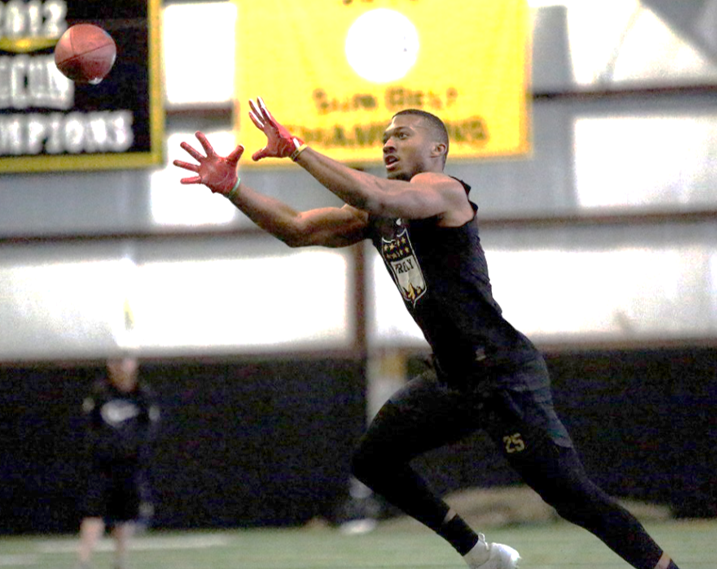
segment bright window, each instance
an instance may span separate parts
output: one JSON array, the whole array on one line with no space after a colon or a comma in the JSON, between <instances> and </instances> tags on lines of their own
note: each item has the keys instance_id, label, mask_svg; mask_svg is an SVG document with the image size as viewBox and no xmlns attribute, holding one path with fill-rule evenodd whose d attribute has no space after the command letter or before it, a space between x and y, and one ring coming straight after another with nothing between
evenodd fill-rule
<instances>
[{"instance_id":1,"label":"bright window","mask_svg":"<svg viewBox=\"0 0 717 569\"><path fill-rule=\"evenodd\" d=\"M200 261L158 262L143 264L138 271L137 297L133 307L138 343L147 348L225 348L247 351L289 350L310 347L314 349L346 348L351 338L347 304L348 276L347 257L333 251L303 250L276 257Z\"/></svg>"},{"instance_id":2,"label":"bright window","mask_svg":"<svg viewBox=\"0 0 717 569\"><path fill-rule=\"evenodd\" d=\"M143 353L250 353L274 351L349 349L353 340L353 328L348 296L350 256L348 250L336 251L307 249L236 258L213 257L212 248L206 246L206 259L195 260L196 250L185 254L181 247L153 253L174 260L135 262L129 256L120 257L101 247L79 246L66 253L67 258L55 260L57 253L43 247L22 252L27 256L22 265L0 262L0 294L4 308L0 313L0 329L13 331L0 336L0 357L8 359L23 358L66 358L107 354L119 348L137 347Z\"/></svg>"},{"instance_id":3,"label":"bright window","mask_svg":"<svg viewBox=\"0 0 717 569\"><path fill-rule=\"evenodd\" d=\"M717 115L669 116L631 116L627 115L602 118L583 118L576 120L574 128L575 184L578 203L582 208L638 207L654 209L669 209L713 207L717 200L717 178L713 166L717 148Z\"/></svg>"},{"instance_id":4,"label":"bright window","mask_svg":"<svg viewBox=\"0 0 717 569\"><path fill-rule=\"evenodd\" d=\"M234 88L235 30L237 14L236 6L231 2L204 2L200 3L186 3L170 5L164 9L163 42L166 95L168 107L186 105L229 102L233 100Z\"/></svg>"}]
</instances>

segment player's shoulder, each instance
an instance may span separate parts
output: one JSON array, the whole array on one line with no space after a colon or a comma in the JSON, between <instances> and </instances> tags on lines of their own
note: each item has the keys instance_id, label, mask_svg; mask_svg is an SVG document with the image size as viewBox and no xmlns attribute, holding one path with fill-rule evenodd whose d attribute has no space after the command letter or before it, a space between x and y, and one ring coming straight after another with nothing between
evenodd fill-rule
<instances>
[{"instance_id":1,"label":"player's shoulder","mask_svg":"<svg viewBox=\"0 0 717 569\"><path fill-rule=\"evenodd\" d=\"M411 182L418 181L454 182L456 181L456 179L443 172L425 171L427 172L420 172L416 174L411 178Z\"/></svg>"},{"instance_id":2,"label":"player's shoulder","mask_svg":"<svg viewBox=\"0 0 717 569\"><path fill-rule=\"evenodd\" d=\"M464 190L466 185L461 181L454 177L442 172L422 172L417 174L411 179L411 183L428 184L440 188L454 190Z\"/></svg>"}]
</instances>

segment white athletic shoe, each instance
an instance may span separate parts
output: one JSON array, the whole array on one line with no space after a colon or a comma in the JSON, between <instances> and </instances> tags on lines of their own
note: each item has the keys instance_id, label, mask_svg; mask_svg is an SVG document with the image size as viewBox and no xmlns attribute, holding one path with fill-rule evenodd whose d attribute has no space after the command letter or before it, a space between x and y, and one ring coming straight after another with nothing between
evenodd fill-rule
<instances>
[{"instance_id":1,"label":"white athletic shoe","mask_svg":"<svg viewBox=\"0 0 717 569\"><path fill-rule=\"evenodd\" d=\"M493 543L487 543L483 534L479 534L479 540L472 550L463 557L470 569L516 569L520 556L516 550L509 546L503 544Z\"/></svg>"}]
</instances>

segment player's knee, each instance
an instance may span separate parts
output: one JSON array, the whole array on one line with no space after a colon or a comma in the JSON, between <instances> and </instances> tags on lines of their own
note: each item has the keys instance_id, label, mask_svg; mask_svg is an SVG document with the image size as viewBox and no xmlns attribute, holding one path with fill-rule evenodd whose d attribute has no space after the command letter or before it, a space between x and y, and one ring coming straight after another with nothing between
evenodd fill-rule
<instances>
[{"instance_id":1,"label":"player's knee","mask_svg":"<svg viewBox=\"0 0 717 569\"><path fill-rule=\"evenodd\" d=\"M610 519L612 511L618 506L613 501L602 495L590 492L582 492L563 495L556 499L548 502L562 518L570 522L585 528L590 529L596 524L600 524L601 520Z\"/></svg>"},{"instance_id":2,"label":"player's knee","mask_svg":"<svg viewBox=\"0 0 717 569\"><path fill-rule=\"evenodd\" d=\"M584 527L591 514L592 508L586 502L572 502L559 500L549 503L556 511L560 517L574 524Z\"/></svg>"}]
</instances>

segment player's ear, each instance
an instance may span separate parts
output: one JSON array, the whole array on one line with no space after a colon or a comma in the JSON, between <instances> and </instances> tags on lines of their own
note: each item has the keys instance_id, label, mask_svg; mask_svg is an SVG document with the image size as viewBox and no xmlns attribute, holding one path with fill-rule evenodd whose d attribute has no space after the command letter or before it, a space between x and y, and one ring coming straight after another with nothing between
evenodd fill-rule
<instances>
[{"instance_id":1,"label":"player's ear","mask_svg":"<svg viewBox=\"0 0 717 569\"><path fill-rule=\"evenodd\" d=\"M445 155L447 151L447 145L444 143L437 142L433 144L431 155L432 153L432 156L438 156Z\"/></svg>"}]
</instances>

